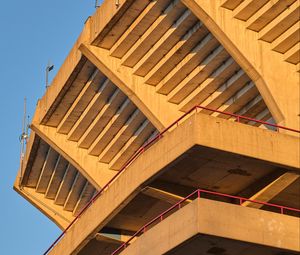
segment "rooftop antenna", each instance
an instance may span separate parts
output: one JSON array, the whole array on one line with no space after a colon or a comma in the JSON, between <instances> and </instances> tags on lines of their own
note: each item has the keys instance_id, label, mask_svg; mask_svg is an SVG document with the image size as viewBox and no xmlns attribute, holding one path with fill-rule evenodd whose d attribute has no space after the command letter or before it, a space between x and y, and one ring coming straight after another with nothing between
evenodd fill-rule
<instances>
[{"instance_id":1,"label":"rooftop antenna","mask_svg":"<svg viewBox=\"0 0 300 255\"><path fill-rule=\"evenodd\" d=\"M28 138L29 119L29 116L26 116L26 96L24 99L24 110L22 124L22 132L19 138L20 143L21 143L20 162L20 177L19 184L20 188L21 188L23 176L23 163L25 154L25 150Z\"/></svg>"},{"instance_id":2,"label":"rooftop antenna","mask_svg":"<svg viewBox=\"0 0 300 255\"><path fill-rule=\"evenodd\" d=\"M54 65L52 63L51 65L49 61L46 68L46 90L49 86L48 78L49 76L49 72L54 69Z\"/></svg>"}]
</instances>

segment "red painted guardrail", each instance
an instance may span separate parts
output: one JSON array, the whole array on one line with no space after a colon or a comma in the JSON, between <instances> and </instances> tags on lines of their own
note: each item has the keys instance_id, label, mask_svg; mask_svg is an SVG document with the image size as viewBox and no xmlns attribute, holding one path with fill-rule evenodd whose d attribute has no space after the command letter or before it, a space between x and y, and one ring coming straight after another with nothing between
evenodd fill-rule
<instances>
[{"instance_id":1,"label":"red painted guardrail","mask_svg":"<svg viewBox=\"0 0 300 255\"><path fill-rule=\"evenodd\" d=\"M195 199L197 198L201 198L201 194L208 194L223 197L234 199L238 201L240 203L237 205L242 205L243 202L249 202L259 204L266 206L269 206L280 210L280 213L283 214L285 209L285 211L293 211L299 213L300 213L299 209L282 206L275 204L264 202L248 199L242 197L230 195L212 191L201 189L197 189L192 193L175 204L154 218L143 226L132 236L125 242L116 249L111 255L116 255L122 252L125 248L129 246L133 239L139 236L147 231L147 228L155 223L157 223L163 221L171 212L181 208L183 203L192 197L196 196Z\"/></svg>"},{"instance_id":2,"label":"red painted guardrail","mask_svg":"<svg viewBox=\"0 0 300 255\"><path fill-rule=\"evenodd\" d=\"M80 217L86 210L86 209L90 207L103 191L107 189L127 167L147 149L153 144L157 141L161 139L163 135L173 127L178 126L183 119L190 114L195 111L197 113L200 109L203 110L217 113L235 118L237 122L241 122L241 120L244 120L262 124L268 126L276 128L277 130L281 129L297 133L300 133L300 131L286 127L270 123L255 119L244 116L209 108L201 106L195 106L174 122L161 132L154 137L148 141L134 153L131 157L110 181L98 192L92 198L79 213L67 227L60 235L51 245L44 253L44 255L48 254L52 249L65 234L70 228Z\"/></svg>"}]
</instances>

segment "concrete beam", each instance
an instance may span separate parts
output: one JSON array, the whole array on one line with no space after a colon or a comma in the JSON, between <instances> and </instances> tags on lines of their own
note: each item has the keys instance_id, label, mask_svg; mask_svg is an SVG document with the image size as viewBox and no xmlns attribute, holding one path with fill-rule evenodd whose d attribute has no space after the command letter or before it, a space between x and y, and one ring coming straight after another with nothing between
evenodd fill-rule
<instances>
[{"instance_id":1,"label":"concrete beam","mask_svg":"<svg viewBox=\"0 0 300 255\"><path fill-rule=\"evenodd\" d=\"M151 1L147 6L134 21L114 44L111 48L110 51L110 55L120 58L129 47L126 45L124 45L129 36L130 36L132 41L138 40L138 33L132 33L135 31L137 32L139 27L139 23L152 11L156 9L158 1Z\"/></svg>"},{"instance_id":2,"label":"concrete beam","mask_svg":"<svg viewBox=\"0 0 300 255\"><path fill-rule=\"evenodd\" d=\"M125 101L126 97L122 91L118 89L117 88L97 115L92 121L81 137L78 142L78 146L82 148L88 149L90 146L94 141L102 130L103 130L110 120L115 114L120 105Z\"/></svg>"},{"instance_id":3,"label":"concrete beam","mask_svg":"<svg viewBox=\"0 0 300 255\"><path fill-rule=\"evenodd\" d=\"M254 83L253 82L249 82L248 84L243 87L238 91L230 98L217 109L220 111L229 112L233 112L233 113L240 109L245 103L250 101L256 94L257 96L257 90ZM218 116L226 118L230 118L219 113L213 113L212 116Z\"/></svg>"},{"instance_id":4,"label":"concrete beam","mask_svg":"<svg viewBox=\"0 0 300 255\"><path fill-rule=\"evenodd\" d=\"M286 61L293 64L298 64L300 61L300 42L297 43L286 52L284 53L284 57L285 61Z\"/></svg>"},{"instance_id":5,"label":"concrete beam","mask_svg":"<svg viewBox=\"0 0 300 255\"><path fill-rule=\"evenodd\" d=\"M69 165L69 164L63 157L59 157L52 175L45 193L45 197L47 198L54 199L55 197L61 182L64 176L66 170Z\"/></svg>"},{"instance_id":6,"label":"concrete beam","mask_svg":"<svg viewBox=\"0 0 300 255\"><path fill-rule=\"evenodd\" d=\"M104 150L100 153L99 157L99 161L102 162L106 163L111 161L113 157L117 154L120 149L134 134L139 127L145 120L146 119L144 115L137 109L136 109L129 119L126 122L123 126L115 135L106 146Z\"/></svg>"},{"instance_id":7,"label":"concrete beam","mask_svg":"<svg viewBox=\"0 0 300 255\"><path fill-rule=\"evenodd\" d=\"M167 192L163 190L147 186L140 192L148 196L164 201L170 203L171 205L175 204L180 201L184 199L184 197L173 194L174 193ZM184 205L189 203L193 201L189 199L186 200L186 201L181 204Z\"/></svg>"},{"instance_id":8,"label":"concrete beam","mask_svg":"<svg viewBox=\"0 0 300 255\"><path fill-rule=\"evenodd\" d=\"M133 0L118 0L118 3L114 0L105 0L97 10L94 14L91 19L91 41L94 45L98 45L105 48L108 48L118 39L117 36L120 32L125 31L127 26L129 26L137 15L140 12L146 7L149 2L148 0L141 0L137 1ZM123 15L126 13L128 15Z\"/></svg>"},{"instance_id":9,"label":"concrete beam","mask_svg":"<svg viewBox=\"0 0 300 255\"><path fill-rule=\"evenodd\" d=\"M249 199L264 202L268 202L281 192L300 177L300 175L292 172L287 172L282 175L275 180L271 183L249 198ZM253 203L246 201L241 205L253 208L260 208L264 205L261 204Z\"/></svg>"},{"instance_id":10,"label":"concrete beam","mask_svg":"<svg viewBox=\"0 0 300 255\"><path fill-rule=\"evenodd\" d=\"M196 18L195 17L190 10L186 10L172 25L168 30L164 32L160 38L149 50L135 65L133 69L134 73L141 76L145 76L155 65L168 51L183 36L186 31L186 27L192 23L195 23ZM160 35L156 32L156 36ZM164 26L167 27L169 26Z\"/></svg>"},{"instance_id":11,"label":"concrete beam","mask_svg":"<svg viewBox=\"0 0 300 255\"><path fill-rule=\"evenodd\" d=\"M165 10L163 10L163 15L160 15L150 26L131 47L124 55L121 60L122 64L128 66L133 67L143 56L145 50L150 50L154 43L160 36L164 34L168 34L167 30L172 24L171 20L181 13L184 7L179 0L173 0Z\"/></svg>"},{"instance_id":12,"label":"concrete beam","mask_svg":"<svg viewBox=\"0 0 300 255\"><path fill-rule=\"evenodd\" d=\"M101 242L101 241L114 243L120 245L121 245L124 240L120 240L113 238L109 237L109 234L101 233L97 233L95 236L95 238L96 240ZM131 237L129 236L125 239L129 239Z\"/></svg>"},{"instance_id":13,"label":"concrete beam","mask_svg":"<svg viewBox=\"0 0 300 255\"><path fill-rule=\"evenodd\" d=\"M171 92L175 88L177 84L185 78L192 70L198 66L199 62L201 63L209 54L213 50L219 45L217 41L210 33L204 37L179 63L158 83L156 87L156 91L162 94L167 94Z\"/></svg>"},{"instance_id":14,"label":"concrete beam","mask_svg":"<svg viewBox=\"0 0 300 255\"><path fill-rule=\"evenodd\" d=\"M136 108L131 101L127 98L122 104L118 110L112 118L111 118L109 122L90 146L88 153L92 155L99 155L105 148L107 144L111 141L126 122L131 114L133 114L133 113Z\"/></svg>"},{"instance_id":15,"label":"concrete beam","mask_svg":"<svg viewBox=\"0 0 300 255\"><path fill-rule=\"evenodd\" d=\"M29 145L29 146L26 150L26 154L28 153L29 157L29 161L26 161L26 157L24 160L21 160L21 168L25 167L25 168L23 172L24 178L22 181L22 185L30 187L35 188L38 186L41 175L50 149L49 145L42 140L38 136L34 134L35 138L33 139L35 140L33 146Z\"/></svg>"},{"instance_id":16,"label":"concrete beam","mask_svg":"<svg viewBox=\"0 0 300 255\"><path fill-rule=\"evenodd\" d=\"M112 252L120 245L121 245L123 240L119 240L112 235L106 234L108 235L101 233L102 234L97 233L82 250L77 254L80 255L100 255L98 254L105 255L111 255Z\"/></svg>"},{"instance_id":17,"label":"concrete beam","mask_svg":"<svg viewBox=\"0 0 300 255\"><path fill-rule=\"evenodd\" d=\"M82 44L79 48L85 56L118 87L119 87L140 110L159 131L170 124L176 119L180 117L181 113L175 109L174 105L168 103L162 95L158 95L153 87L145 84L142 77L137 76L133 74L132 69L121 65L120 60L109 56L109 51L98 47ZM164 113L168 111L168 115Z\"/></svg>"},{"instance_id":18,"label":"concrete beam","mask_svg":"<svg viewBox=\"0 0 300 255\"><path fill-rule=\"evenodd\" d=\"M75 179L78 172L75 168L74 166L73 166L69 163L62 180L58 189L56 193L56 195L54 199L54 203L63 206L65 201L67 198L68 194Z\"/></svg>"},{"instance_id":19,"label":"concrete beam","mask_svg":"<svg viewBox=\"0 0 300 255\"><path fill-rule=\"evenodd\" d=\"M99 88L99 78L100 74L99 74L98 70L95 70L93 74L91 76L88 81L82 89L76 99L68 110L59 124L56 130L60 133L67 134L76 120L70 116L75 114L75 115L79 117L81 112L86 108L90 98L96 93ZM96 80L96 78L97 74L98 76Z\"/></svg>"},{"instance_id":20,"label":"concrete beam","mask_svg":"<svg viewBox=\"0 0 300 255\"><path fill-rule=\"evenodd\" d=\"M264 109L266 107L262 98L261 95L259 95L255 97L245 105L242 109L237 112L237 114L242 115L249 116L253 117L257 115L257 110L254 109L257 108L257 105L261 105L263 108ZM261 107L260 108L261 110Z\"/></svg>"},{"instance_id":21,"label":"concrete beam","mask_svg":"<svg viewBox=\"0 0 300 255\"><path fill-rule=\"evenodd\" d=\"M145 77L145 82L150 85L156 85L164 78L165 74L168 74L171 70L164 65L168 62L172 62L176 65L181 61L181 57L178 56L183 56L193 49L198 44L199 40L203 39L208 33L207 29L203 25L201 22L197 22L193 27L186 32L186 33L169 51L148 73Z\"/></svg>"},{"instance_id":22,"label":"concrete beam","mask_svg":"<svg viewBox=\"0 0 300 255\"><path fill-rule=\"evenodd\" d=\"M265 109L258 113L254 118L260 120L268 122L272 122L272 118L271 114L267 108L265 108ZM275 127L268 126L252 121L250 121L246 123L248 123L248 124L259 127L266 128L270 130L274 130L277 131Z\"/></svg>"},{"instance_id":23,"label":"concrete beam","mask_svg":"<svg viewBox=\"0 0 300 255\"><path fill-rule=\"evenodd\" d=\"M70 190L67 197L65 202L63 206L64 210L69 211L71 211L73 215L74 213L74 208L75 208L77 203L80 198L80 195L84 189L88 182L87 181L78 171L77 174Z\"/></svg>"},{"instance_id":24,"label":"concrete beam","mask_svg":"<svg viewBox=\"0 0 300 255\"><path fill-rule=\"evenodd\" d=\"M118 170L123 166L138 149L142 146L155 130L152 125L148 120L145 120L142 124L134 134L125 144L109 163L109 166L111 169Z\"/></svg>"},{"instance_id":25,"label":"concrete beam","mask_svg":"<svg viewBox=\"0 0 300 255\"><path fill-rule=\"evenodd\" d=\"M273 41L285 31L290 28L293 24L299 21L300 9L299 2L295 1L291 6L281 13L261 30L258 35L259 39L269 42Z\"/></svg>"},{"instance_id":26,"label":"concrete beam","mask_svg":"<svg viewBox=\"0 0 300 255\"><path fill-rule=\"evenodd\" d=\"M51 178L53 172L57 165L59 161L60 155L52 148L50 146L42 168L41 171L36 187L36 192L44 193L46 190L49 182Z\"/></svg>"},{"instance_id":27,"label":"concrete beam","mask_svg":"<svg viewBox=\"0 0 300 255\"><path fill-rule=\"evenodd\" d=\"M259 31L265 26L273 19L286 9L286 8L294 2L294 0L287 0L283 1L279 0L274 0L276 1L269 1L262 7L258 10L256 10L254 14L247 20L246 25L247 28L253 30L257 32Z\"/></svg>"},{"instance_id":28,"label":"concrete beam","mask_svg":"<svg viewBox=\"0 0 300 255\"><path fill-rule=\"evenodd\" d=\"M246 250L238 247L227 245L227 250L228 254L239 249L243 254L249 250L258 246L264 246L265 251L270 249L287 250L295 252L300 252L299 244L300 246L299 236L300 222L297 218L239 206L205 199L196 199L196 200L177 211L161 222L156 225L138 238L123 251L119 254L124 255L138 254L149 255L155 255L166 254L175 248L200 234L197 238L206 240L203 235L208 235L215 238L225 238L234 240L242 246L244 244L247 248ZM195 246L193 250L185 250L185 254L195 254L195 247L197 247L197 252L203 254L210 248L204 244L200 246ZM244 220L236 220L236 215L238 215ZM172 253L177 254L174 250Z\"/></svg>"},{"instance_id":29,"label":"concrete beam","mask_svg":"<svg viewBox=\"0 0 300 255\"><path fill-rule=\"evenodd\" d=\"M291 67L286 63L281 60L281 56L274 51L270 51L270 47L262 42L257 40L257 33L245 28L245 22L233 18L232 12L220 7L223 1L218 0L212 5L210 1L202 0L181 0L185 5L192 10L197 17L202 21L209 30L214 35L227 51L247 74L257 87L272 115L277 123L283 123L284 120L286 125L299 129L299 122L296 117L299 113L300 107L290 104L292 96L292 102L299 102L299 93L294 93L300 89L295 86L298 82L298 77L295 72L291 74ZM278 84L295 84L287 90ZM271 66L269 61L264 61L267 59L274 59ZM280 75L279 72L274 74L274 70L281 70ZM243 37L239 36L243 32ZM282 77L287 77L287 79Z\"/></svg>"},{"instance_id":30,"label":"concrete beam","mask_svg":"<svg viewBox=\"0 0 300 255\"><path fill-rule=\"evenodd\" d=\"M295 24L288 29L278 37L271 43L271 46L273 50L281 53L284 53L300 41L300 27L298 22L295 23Z\"/></svg>"},{"instance_id":31,"label":"concrete beam","mask_svg":"<svg viewBox=\"0 0 300 255\"><path fill-rule=\"evenodd\" d=\"M230 58L225 61L211 74L205 80L180 103L178 107L182 111L187 111L196 105L201 105L201 102L205 100L207 98L216 90L227 80L239 69L239 67L235 61L231 58Z\"/></svg>"},{"instance_id":32,"label":"concrete beam","mask_svg":"<svg viewBox=\"0 0 300 255\"><path fill-rule=\"evenodd\" d=\"M233 10L242 2L245 0L222 0L221 2L221 6L228 9Z\"/></svg>"},{"instance_id":33,"label":"concrete beam","mask_svg":"<svg viewBox=\"0 0 300 255\"><path fill-rule=\"evenodd\" d=\"M246 21L247 20L259 10L265 4L270 0L254 1L256 0L244 0L240 5L235 8L233 12L233 16L238 19Z\"/></svg>"},{"instance_id":34,"label":"concrete beam","mask_svg":"<svg viewBox=\"0 0 300 255\"><path fill-rule=\"evenodd\" d=\"M62 207L53 203L53 200L46 199L43 194L39 193L37 193L34 189L26 187L25 187L20 188L15 182L13 189L28 201L42 213L47 216L50 220L54 222L60 229L64 230L71 222L74 218L70 212L68 212L64 211Z\"/></svg>"},{"instance_id":35,"label":"concrete beam","mask_svg":"<svg viewBox=\"0 0 300 255\"><path fill-rule=\"evenodd\" d=\"M80 196L73 210L73 215L76 216L78 215L83 208L91 199L95 193L95 189L91 183L87 182L86 183L84 187L81 192Z\"/></svg>"},{"instance_id":36,"label":"concrete beam","mask_svg":"<svg viewBox=\"0 0 300 255\"><path fill-rule=\"evenodd\" d=\"M31 126L32 130L35 132L54 149L67 160L83 174L83 176L99 190L103 186L111 179L115 172L108 169L108 165L103 163L99 162L97 157L88 155L87 150L77 147L77 143L72 141L68 140L66 135L60 134L56 132L56 128L46 126L37 124L33 122Z\"/></svg>"},{"instance_id":37,"label":"concrete beam","mask_svg":"<svg viewBox=\"0 0 300 255\"><path fill-rule=\"evenodd\" d=\"M209 77L212 72L224 61L229 57L228 53L224 49L221 45L220 45L209 54L191 73L185 78L170 92L167 97L168 101L174 103L179 103L186 97L195 89L205 80Z\"/></svg>"},{"instance_id":38,"label":"concrete beam","mask_svg":"<svg viewBox=\"0 0 300 255\"><path fill-rule=\"evenodd\" d=\"M33 163L34 163L36 155L39 145L40 138L33 132L31 132L28 140L27 141L26 150L24 155L21 155L20 162L20 167L18 173L19 179L17 185L18 186L26 185L30 187L35 187L39 177L40 172L38 171L41 169L36 169L36 167L34 172L31 172ZM50 148L46 144L42 147L46 147L43 149L46 151ZM44 157L46 157L46 153L43 153Z\"/></svg>"},{"instance_id":39,"label":"concrete beam","mask_svg":"<svg viewBox=\"0 0 300 255\"><path fill-rule=\"evenodd\" d=\"M112 95L116 88L111 82L108 78L102 84L97 94L96 93L90 102L89 102L87 106L81 114L81 115L69 132L67 136L69 140L76 141L80 139L83 134L88 128L92 122L96 117L106 103L107 98L108 98Z\"/></svg>"},{"instance_id":40,"label":"concrete beam","mask_svg":"<svg viewBox=\"0 0 300 255\"><path fill-rule=\"evenodd\" d=\"M241 69L237 72L228 80L222 85L212 94L205 100L201 103L201 106L208 107L213 109L217 109L233 95L245 85L250 79L242 69Z\"/></svg>"}]
</instances>

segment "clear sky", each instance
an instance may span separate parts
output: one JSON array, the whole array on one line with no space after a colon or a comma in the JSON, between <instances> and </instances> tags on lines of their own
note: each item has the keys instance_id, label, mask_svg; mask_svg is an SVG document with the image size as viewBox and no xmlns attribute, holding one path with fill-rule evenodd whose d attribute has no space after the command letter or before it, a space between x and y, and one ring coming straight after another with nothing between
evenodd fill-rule
<instances>
[{"instance_id":1,"label":"clear sky","mask_svg":"<svg viewBox=\"0 0 300 255\"><path fill-rule=\"evenodd\" d=\"M28 115L33 116L36 103L45 91L45 68L49 60L56 66L49 76L51 80L62 63L82 29L84 22L94 11L95 0L53 0L49 1L33 0L10 0L1 2L0 13L0 51L1 55L0 68L0 95L1 151L0 155L1 159L0 192L1 196L0 213L0 254L7 254L11 255L20 254L29 255L42 254L61 232L50 220L24 199L15 192L12 188L19 166L20 148L19 136L22 130L23 98L27 96L28 106Z\"/></svg>"}]
</instances>

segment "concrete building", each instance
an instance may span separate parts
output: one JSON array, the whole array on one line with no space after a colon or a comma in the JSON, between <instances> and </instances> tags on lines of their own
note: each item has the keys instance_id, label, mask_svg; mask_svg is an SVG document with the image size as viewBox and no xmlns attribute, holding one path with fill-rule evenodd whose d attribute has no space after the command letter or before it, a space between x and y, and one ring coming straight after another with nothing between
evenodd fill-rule
<instances>
[{"instance_id":1,"label":"concrete building","mask_svg":"<svg viewBox=\"0 0 300 255\"><path fill-rule=\"evenodd\" d=\"M81 34L42 99L38 102L23 160L13 188L62 229L63 233L45 253L53 255L76 254L101 254L156 255L160 254L277 255L299 254L300 250L300 165L299 120L300 24L300 5L298 0L116 0L105 0L92 17L88 17Z\"/></svg>"}]
</instances>

